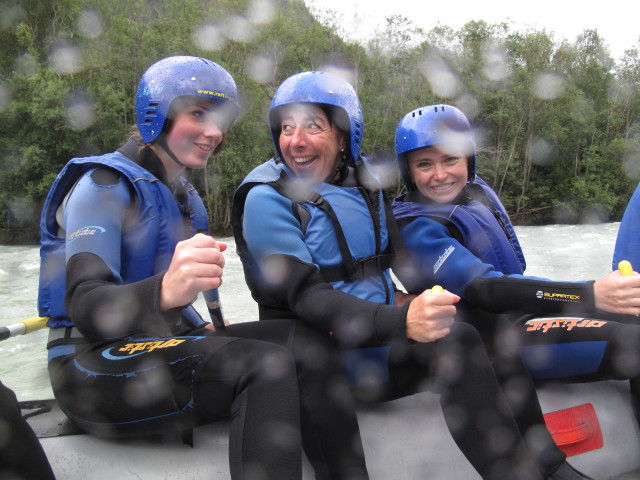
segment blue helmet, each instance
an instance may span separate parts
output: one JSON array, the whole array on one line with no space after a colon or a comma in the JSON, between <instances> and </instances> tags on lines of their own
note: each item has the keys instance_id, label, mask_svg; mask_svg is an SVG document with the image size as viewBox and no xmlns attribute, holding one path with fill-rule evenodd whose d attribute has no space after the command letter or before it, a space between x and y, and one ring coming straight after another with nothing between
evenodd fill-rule
<instances>
[{"instance_id":1,"label":"blue helmet","mask_svg":"<svg viewBox=\"0 0 640 480\"><path fill-rule=\"evenodd\" d=\"M236 85L232 77L224 68L210 60L204 58L189 56L173 56L161 60L152 65L143 75L139 83L136 98L136 108L137 126L144 142L149 143L156 140L167 124L167 118L172 103L176 98L185 96L198 97L214 102L218 102L229 110L225 112L226 125L232 125L240 112Z\"/></svg>"},{"instance_id":2,"label":"blue helmet","mask_svg":"<svg viewBox=\"0 0 640 480\"><path fill-rule=\"evenodd\" d=\"M456 150L465 151L468 159L468 181L473 182L476 177L476 154L472 128L465 114L455 107L448 105L441 104L422 107L412 111L405 115L398 125L395 138L395 146L397 159L403 181L409 190L415 190L415 185L409 174L407 158L407 153L414 150L431 146L448 144L455 145Z\"/></svg>"},{"instance_id":3,"label":"blue helmet","mask_svg":"<svg viewBox=\"0 0 640 480\"><path fill-rule=\"evenodd\" d=\"M297 103L309 103L335 107L342 118L331 118L334 123L349 134L349 153L355 163L359 161L364 125L361 104L353 87L345 80L338 76L325 72L312 71L295 74L284 81L277 89L272 100L269 112L269 122L277 155L283 157L279 145L280 127L278 109L286 105Z\"/></svg>"}]
</instances>

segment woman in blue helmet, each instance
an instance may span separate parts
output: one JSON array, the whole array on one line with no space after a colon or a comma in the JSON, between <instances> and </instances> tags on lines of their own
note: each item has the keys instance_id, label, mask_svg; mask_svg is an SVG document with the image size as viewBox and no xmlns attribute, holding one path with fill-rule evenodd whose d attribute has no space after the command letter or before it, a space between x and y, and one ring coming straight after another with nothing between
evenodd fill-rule
<instances>
[{"instance_id":1,"label":"woman in blue helmet","mask_svg":"<svg viewBox=\"0 0 640 480\"><path fill-rule=\"evenodd\" d=\"M424 268L409 269L401 273L403 285L413 291L421 291L433 282L445 282L448 288L485 310L501 312L514 311L535 314L579 311L594 313L597 309L622 314L640 315L640 278L626 277L614 272L595 282L555 282L523 276L526 265L522 251L506 211L495 193L476 173L476 158L471 126L461 111L449 105L432 105L409 112L400 122L396 132L396 150L400 171L408 192L394 200L393 211L402 226L402 233L405 244ZM535 295L538 290L549 291L558 295Z\"/></svg>"},{"instance_id":2,"label":"woman in blue helmet","mask_svg":"<svg viewBox=\"0 0 640 480\"><path fill-rule=\"evenodd\" d=\"M212 154L218 152L239 111L236 83L226 70L208 59L178 55L160 60L147 70L140 81L136 101L138 133L116 152L94 157L72 159L61 171L48 194L41 221L41 270L39 300L40 315L49 316L49 372L54 393L63 411L80 427L94 434L116 437L190 431L191 427L223 418L231 418L229 449L231 478L246 479L249 472L263 472L260 478L300 480L299 398L294 360L288 350L265 339L285 344L291 333L289 322L264 325L257 322L227 326L218 322L218 332L200 317L191 304L200 292L215 289L221 284L226 245L209 237L206 210L194 187L183 176L186 170L204 168Z\"/></svg>"},{"instance_id":3,"label":"woman in blue helmet","mask_svg":"<svg viewBox=\"0 0 640 480\"><path fill-rule=\"evenodd\" d=\"M408 192L394 200L393 208L407 252L407 262L395 272L409 293L416 294L436 283L460 296L460 316L471 322L484 334L488 345L498 344L496 330L510 328L524 346L518 349L534 378L585 381L608 379L631 379L634 409L637 416L640 411L639 393L640 359L636 353L640 344L640 326L610 321L615 320L627 321L640 313L640 276L622 276L617 270L595 282L561 282L524 275L525 260L516 235L505 209L494 191L476 175L476 154L471 125L461 111L449 105L431 105L409 112L398 124L395 141L398 164ZM538 316L537 321L525 326L524 321ZM625 364L620 359L636 360Z\"/></svg>"},{"instance_id":4,"label":"woman in blue helmet","mask_svg":"<svg viewBox=\"0 0 640 480\"><path fill-rule=\"evenodd\" d=\"M345 80L324 72L303 72L288 78L276 90L268 116L277 156L252 170L236 192L232 217L236 244L252 294L259 304L260 320L290 318L324 332L341 349L348 373L362 379L360 368L372 365L380 369L366 372L363 383L357 383L354 390L362 400L385 400L410 395L436 384L445 416L455 442L483 478L518 479L532 478L567 479L587 478L572 470L548 434L541 435L538 455L530 455L497 381L495 373L477 331L468 324L453 322L458 296L448 292L425 292L400 306L389 271L400 246L399 235L377 177L360 153L364 123L357 94ZM339 466L341 452L349 445L331 442L331 434L325 434L326 461ZM500 452L486 441L489 429L499 428L508 440ZM451 376L442 367L449 362L459 368ZM478 415L490 419L490 426L477 423ZM324 403L314 405L319 411L333 400L327 395Z\"/></svg>"}]
</instances>

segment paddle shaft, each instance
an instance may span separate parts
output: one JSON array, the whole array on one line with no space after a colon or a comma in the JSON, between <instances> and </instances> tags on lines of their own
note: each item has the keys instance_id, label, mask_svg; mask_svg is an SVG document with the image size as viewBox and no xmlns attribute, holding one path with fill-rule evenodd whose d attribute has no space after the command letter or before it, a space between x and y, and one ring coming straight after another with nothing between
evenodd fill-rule
<instances>
[{"instance_id":1,"label":"paddle shaft","mask_svg":"<svg viewBox=\"0 0 640 480\"><path fill-rule=\"evenodd\" d=\"M0 341L5 340L11 337L32 332L46 327L46 323L49 317L32 317L14 324L2 327L0 327Z\"/></svg>"},{"instance_id":2,"label":"paddle shaft","mask_svg":"<svg viewBox=\"0 0 640 480\"><path fill-rule=\"evenodd\" d=\"M223 316L221 303L218 290L217 288L209 290L202 292L204 297L209 314L213 324L216 328L225 329L226 327ZM195 235L205 235L205 232L199 232Z\"/></svg>"},{"instance_id":3,"label":"paddle shaft","mask_svg":"<svg viewBox=\"0 0 640 480\"><path fill-rule=\"evenodd\" d=\"M217 289L212 289L207 291L203 291L203 295L205 300L210 317L214 326L218 329L218 328L222 329L226 328L222 311L222 308L218 291Z\"/></svg>"}]
</instances>

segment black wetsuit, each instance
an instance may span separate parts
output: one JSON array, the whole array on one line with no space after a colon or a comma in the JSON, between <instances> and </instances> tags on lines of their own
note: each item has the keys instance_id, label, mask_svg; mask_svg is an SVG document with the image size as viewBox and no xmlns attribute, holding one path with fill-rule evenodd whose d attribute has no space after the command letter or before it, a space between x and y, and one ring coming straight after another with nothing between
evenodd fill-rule
<instances>
[{"instance_id":1,"label":"black wetsuit","mask_svg":"<svg viewBox=\"0 0 640 480\"><path fill-rule=\"evenodd\" d=\"M54 475L45 453L35 434L22 415L14 392L0 382L0 478L5 479L28 480L54 480Z\"/></svg>"}]
</instances>

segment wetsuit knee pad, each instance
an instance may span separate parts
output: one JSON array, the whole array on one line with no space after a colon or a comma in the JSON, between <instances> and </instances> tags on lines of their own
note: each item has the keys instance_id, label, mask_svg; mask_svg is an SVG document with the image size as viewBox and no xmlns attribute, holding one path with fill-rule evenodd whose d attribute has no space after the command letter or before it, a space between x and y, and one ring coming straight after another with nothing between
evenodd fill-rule
<instances>
[{"instance_id":1,"label":"wetsuit knee pad","mask_svg":"<svg viewBox=\"0 0 640 480\"><path fill-rule=\"evenodd\" d=\"M445 341L450 341L454 340L464 346L474 347L475 346L481 347L484 345L480 334L476 327L468 323L462 322L454 322L451 326L450 334L444 337Z\"/></svg>"},{"instance_id":2,"label":"wetsuit knee pad","mask_svg":"<svg viewBox=\"0 0 640 480\"><path fill-rule=\"evenodd\" d=\"M197 374L198 381L202 381L209 377L217 378L221 375L230 380L241 381L248 379L264 379L270 381L275 381L279 379L288 377L295 378L295 363L291 354L286 348L271 342L249 339L237 339L230 342L208 355L202 363Z\"/></svg>"}]
</instances>

